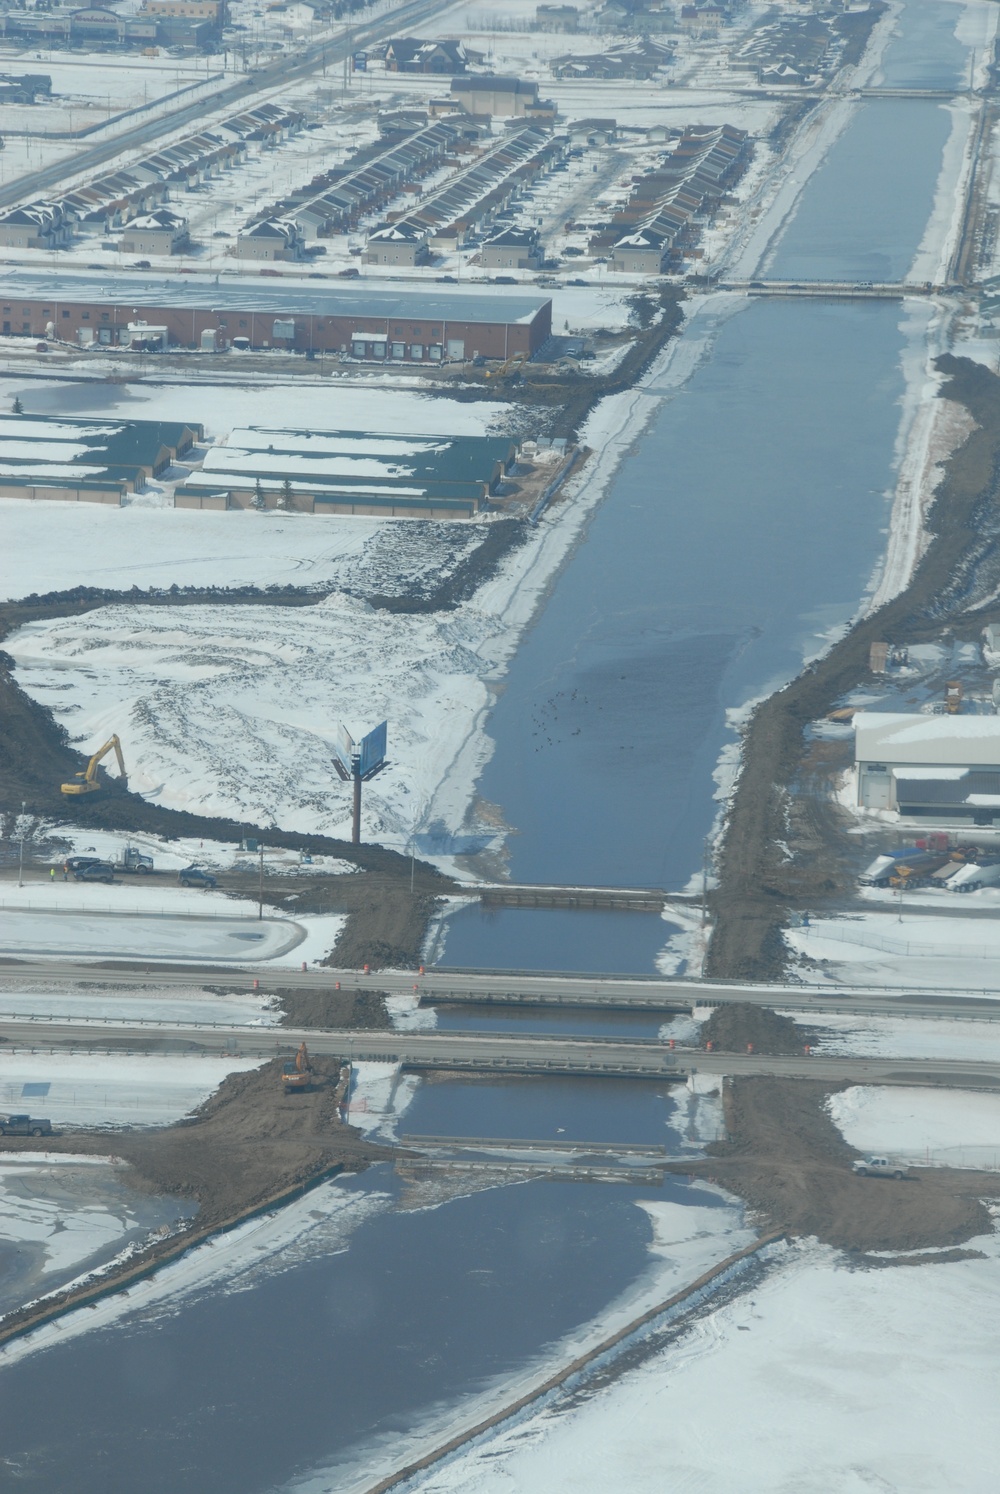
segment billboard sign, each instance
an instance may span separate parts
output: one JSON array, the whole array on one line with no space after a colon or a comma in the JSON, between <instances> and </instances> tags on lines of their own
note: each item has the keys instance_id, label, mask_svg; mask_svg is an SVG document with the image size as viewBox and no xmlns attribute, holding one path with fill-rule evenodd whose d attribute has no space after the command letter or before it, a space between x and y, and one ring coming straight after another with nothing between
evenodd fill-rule
<instances>
[{"instance_id":1,"label":"billboard sign","mask_svg":"<svg viewBox=\"0 0 1000 1494\"><path fill-rule=\"evenodd\" d=\"M355 745L353 739L342 723L336 729L333 735L333 744L337 762L338 771L342 777L351 777Z\"/></svg>"},{"instance_id":2,"label":"billboard sign","mask_svg":"<svg viewBox=\"0 0 1000 1494\"><path fill-rule=\"evenodd\" d=\"M387 741L387 722L384 721L365 736L358 745L358 774L363 780L373 775L385 764Z\"/></svg>"}]
</instances>

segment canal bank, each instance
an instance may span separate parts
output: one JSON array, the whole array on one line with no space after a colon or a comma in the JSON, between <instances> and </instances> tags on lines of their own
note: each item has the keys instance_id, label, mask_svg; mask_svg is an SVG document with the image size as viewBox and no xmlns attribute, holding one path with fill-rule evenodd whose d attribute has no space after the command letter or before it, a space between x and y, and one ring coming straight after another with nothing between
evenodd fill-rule
<instances>
[{"instance_id":1,"label":"canal bank","mask_svg":"<svg viewBox=\"0 0 1000 1494\"><path fill-rule=\"evenodd\" d=\"M472 826L484 838L503 823L502 853L512 879L697 887L708 837L736 778L740 730L751 709L827 649L871 604L904 586L920 551L922 517L933 466L964 433L960 422L934 420L935 356L946 342L950 307L909 303L746 302L716 295L697 304L664 378L645 381L645 400L664 400L633 434L607 435L606 452L623 453L605 496L502 680L502 692L486 726L496 748L479 781L481 813ZM775 205L783 230L767 257L775 275L902 279L918 254L946 253L958 204L946 215L943 176L955 168L953 113L935 99L859 103L800 195L794 215ZM926 7L905 7L881 67L884 81L896 87L932 73L940 87L956 87L968 62L968 48L954 33L965 11L945 3L930 26ZM444 944L447 962L503 964L496 952L515 920L472 909L455 918L457 956ZM538 915L515 963L543 968L566 966L565 949L552 920ZM653 967L655 935L634 926L632 970ZM519 946L529 920L518 918Z\"/></svg>"}]
</instances>

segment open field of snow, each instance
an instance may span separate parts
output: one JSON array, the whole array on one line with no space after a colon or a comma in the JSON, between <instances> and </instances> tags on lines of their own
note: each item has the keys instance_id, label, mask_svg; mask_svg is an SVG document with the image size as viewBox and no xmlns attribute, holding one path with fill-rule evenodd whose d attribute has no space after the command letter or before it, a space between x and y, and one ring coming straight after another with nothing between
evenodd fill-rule
<instances>
[{"instance_id":1,"label":"open field of snow","mask_svg":"<svg viewBox=\"0 0 1000 1494\"><path fill-rule=\"evenodd\" d=\"M860 1151L883 1151L900 1160L916 1163L939 1163L997 1170L1000 1165L1000 1095L965 1090L866 1086L855 1086L831 1095L827 1103L829 1113L849 1144Z\"/></svg>"},{"instance_id":2,"label":"open field of snow","mask_svg":"<svg viewBox=\"0 0 1000 1494\"><path fill-rule=\"evenodd\" d=\"M836 983L899 987L910 986L991 993L1000 988L1000 922L989 918L964 917L957 910L953 916L933 916L921 911L908 911L904 908L901 920L898 913L865 912L840 918L813 919L807 927L786 929L784 938L791 949L822 965L822 972L810 966L800 972L805 983ZM981 895L969 894L970 900Z\"/></svg>"},{"instance_id":3,"label":"open field of snow","mask_svg":"<svg viewBox=\"0 0 1000 1494\"><path fill-rule=\"evenodd\" d=\"M83 983L55 983L43 989L33 982L20 988L12 982L7 983L0 998L0 1010L24 1016L70 1017L74 1020L162 1021L182 1023L197 1022L242 1025L252 1028L272 1028L278 1023L279 1013L269 996L254 992L221 994L198 987L157 989L146 986L130 989L117 985L104 989L99 978Z\"/></svg>"},{"instance_id":4,"label":"open field of snow","mask_svg":"<svg viewBox=\"0 0 1000 1494\"><path fill-rule=\"evenodd\" d=\"M249 916L231 918L133 912L124 913L86 912L55 906L45 908L4 907L0 935L0 951L8 955L30 954L63 957L133 956L137 958L231 962L267 960L301 946L304 931L292 922Z\"/></svg>"},{"instance_id":5,"label":"open field of snow","mask_svg":"<svg viewBox=\"0 0 1000 1494\"><path fill-rule=\"evenodd\" d=\"M678 1340L600 1388L528 1414L414 1482L421 1494L549 1494L557 1488L587 1494L627 1489L628 1494L696 1494L855 1494L874 1489L909 1494L992 1494L1000 1445L996 1415L995 1341L1000 1330L1000 1261L996 1237L974 1242L988 1258L903 1270L851 1271L837 1252L806 1241L787 1252L763 1283L700 1319Z\"/></svg>"},{"instance_id":6,"label":"open field of snow","mask_svg":"<svg viewBox=\"0 0 1000 1494\"><path fill-rule=\"evenodd\" d=\"M817 1033L817 1041L813 1051L820 1054L864 1055L906 1058L936 1058L941 1060L1000 1061L1000 1021L906 1019L882 1016L822 1014L800 1012L788 1014Z\"/></svg>"},{"instance_id":7,"label":"open field of snow","mask_svg":"<svg viewBox=\"0 0 1000 1494\"><path fill-rule=\"evenodd\" d=\"M98 1055L15 1051L4 1054L0 1076L0 1105L6 1111L41 1115L61 1126L136 1126L173 1124L210 1096L229 1072L258 1067L258 1058L157 1055Z\"/></svg>"}]
</instances>

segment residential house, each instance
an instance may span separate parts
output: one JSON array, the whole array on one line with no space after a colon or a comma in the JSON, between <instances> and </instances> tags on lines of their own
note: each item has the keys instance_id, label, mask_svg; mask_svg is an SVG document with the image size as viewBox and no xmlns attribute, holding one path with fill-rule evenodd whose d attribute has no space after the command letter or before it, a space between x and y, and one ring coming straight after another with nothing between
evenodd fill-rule
<instances>
[{"instance_id":1,"label":"residential house","mask_svg":"<svg viewBox=\"0 0 1000 1494\"><path fill-rule=\"evenodd\" d=\"M151 213L138 216L126 223L121 236L120 245L122 252L136 254L172 255L189 245L188 219L163 208Z\"/></svg>"},{"instance_id":2,"label":"residential house","mask_svg":"<svg viewBox=\"0 0 1000 1494\"><path fill-rule=\"evenodd\" d=\"M483 243L481 254L481 265L487 269L507 269L538 270L544 258L544 249L537 230L530 228L511 227L494 234Z\"/></svg>"},{"instance_id":3,"label":"residential house","mask_svg":"<svg viewBox=\"0 0 1000 1494\"><path fill-rule=\"evenodd\" d=\"M428 259L427 234L415 225L403 220L385 226L371 233L367 240L365 259L370 264L411 267L426 263Z\"/></svg>"},{"instance_id":4,"label":"residential house","mask_svg":"<svg viewBox=\"0 0 1000 1494\"><path fill-rule=\"evenodd\" d=\"M242 258L264 261L295 260L301 258L302 240L298 223L290 218L268 219L243 229L238 236L236 250L237 255Z\"/></svg>"}]
</instances>

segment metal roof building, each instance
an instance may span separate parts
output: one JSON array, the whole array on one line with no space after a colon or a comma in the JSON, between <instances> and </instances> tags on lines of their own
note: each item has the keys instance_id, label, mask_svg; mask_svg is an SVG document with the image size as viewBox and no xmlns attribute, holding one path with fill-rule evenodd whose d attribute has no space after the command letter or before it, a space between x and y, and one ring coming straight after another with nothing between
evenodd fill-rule
<instances>
[{"instance_id":1,"label":"metal roof building","mask_svg":"<svg viewBox=\"0 0 1000 1494\"><path fill-rule=\"evenodd\" d=\"M343 353L373 361L443 361L468 358L477 353L497 359L537 351L551 333L551 299L522 293L505 294L502 288L450 288L320 282L276 275L269 279L235 276L166 278L154 275L37 273L20 270L5 272L0 283L3 334L42 337L50 326L56 338L81 344L120 345L129 323L145 321L167 326L170 344L198 348L203 331L214 331L221 346L239 337L254 347Z\"/></svg>"},{"instance_id":2,"label":"metal roof building","mask_svg":"<svg viewBox=\"0 0 1000 1494\"><path fill-rule=\"evenodd\" d=\"M854 716L858 803L868 809L896 810L905 815L967 818L979 823L991 823L995 815L1000 819L1000 715L921 715L898 713L860 712Z\"/></svg>"}]
</instances>

